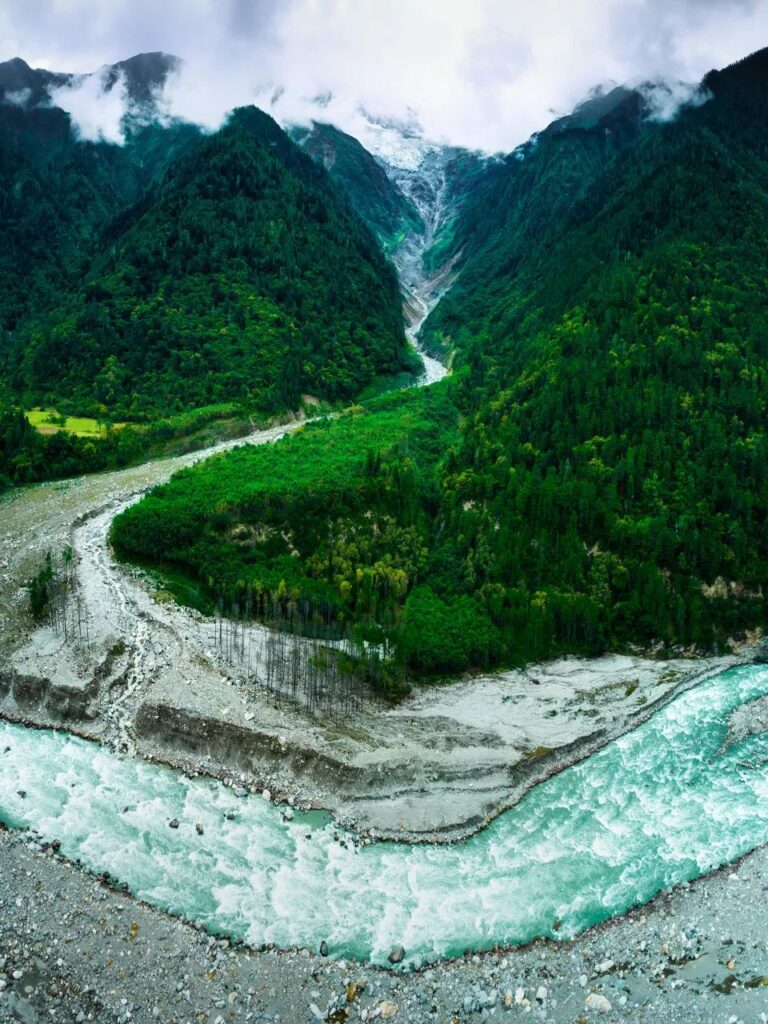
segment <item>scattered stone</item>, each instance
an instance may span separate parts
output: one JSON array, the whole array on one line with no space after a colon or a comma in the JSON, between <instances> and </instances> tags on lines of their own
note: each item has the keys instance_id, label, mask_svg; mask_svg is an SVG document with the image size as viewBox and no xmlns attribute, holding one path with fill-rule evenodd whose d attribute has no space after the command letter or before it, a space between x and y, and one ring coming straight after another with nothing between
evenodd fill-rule
<instances>
[{"instance_id":1,"label":"scattered stone","mask_svg":"<svg viewBox=\"0 0 768 1024\"><path fill-rule=\"evenodd\" d=\"M380 1003L378 1008L380 1017L383 1020L390 1020L398 1013L398 1005L394 1002L390 1000L385 1000Z\"/></svg>"},{"instance_id":2,"label":"scattered stone","mask_svg":"<svg viewBox=\"0 0 768 1024\"><path fill-rule=\"evenodd\" d=\"M496 1006L498 999L498 994L495 989L488 993L484 993L481 1000L483 1008L492 1009Z\"/></svg>"},{"instance_id":3,"label":"scattered stone","mask_svg":"<svg viewBox=\"0 0 768 1024\"><path fill-rule=\"evenodd\" d=\"M202 824L200 823L196 823L196 833L201 837L204 833L204 828Z\"/></svg>"},{"instance_id":4,"label":"scattered stone","mask_svg":"<svg viewBox=\"0 0 768 1024\"><path fill-rule=\"evenodd\" d=\"M392 949L388 956L388 961L394 965L402 962L405 957L405 948L400 944Z\"/></svg>"},{"instance_id":5,"label":"scattered stone","mask_svg":"<svg viewBox=\"0 0 768 1024\"><path fill-rule=\"evenodd\" d=\"M588 1011L593 1011L597 1013L610 1013L612 1009L610 1001L604 996L598 993L590 993L585 1000L585 1009Z\"/></svg>"},{"instance_id":6,"label":"scattered stone","mask_svg":"<svg viewBox=\"0 0 768 1024\"><path fill-rule=\"evenodd\" d=\"M169 823L169 827L172 829L178 829L179 827L179 823L178 819L174 818Z\"/></svg>"},{"instance_id":7,"label":"scattered stone","mask_svg":"<svg viewBox=\"0 0 768 1024\"><path fill-rule=\"evenodd\" d=\"M326 941L322 939L319 949L320 955L323 957L327 957L329 954L329 948Z\"/></svg>"},{"instance_id":8,"label":"scattered stone","mask_svg":"<svg viewBox=\"0 0 768 1024\"><path fill-rule=\"evenodd\" d=\"M613 969L615 961L608 959L597 965L596 969L597 973L602 974L607 973Z\"/></svg>"}]
</instances>

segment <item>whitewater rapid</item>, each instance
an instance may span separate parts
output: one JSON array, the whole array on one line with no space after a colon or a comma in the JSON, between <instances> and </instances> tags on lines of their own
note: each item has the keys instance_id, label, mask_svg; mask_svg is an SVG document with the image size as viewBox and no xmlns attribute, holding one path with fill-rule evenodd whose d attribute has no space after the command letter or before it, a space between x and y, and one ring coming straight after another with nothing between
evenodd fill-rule
<instances>
[{"instance_id":1,"label":"whitewater rapid","mask_svg":"<svg viewBox=\"0 0 768 1024\"><path fill-rule=\"evenodd\" d=\"M384 962L393 945L405 946L406 963L429 956L443 957L500 944L521 944L541 935L562 940L652 898L656 893L740 857L768 840L768 737L759 733L726 745L733 710L768 693L768 667L748 666L729 670L684 693L640 727L541 785L483 832L459 845L360 844L320 814L296 814L253 795L239 796L225 785L117 754L110 749L60 733L0 723L0 820L12 828L29 828L49 840L59 839L63 855L125 882L138 898L250 943L317 948L325 940L332 954Z\"/></svg>"}]
</instances>

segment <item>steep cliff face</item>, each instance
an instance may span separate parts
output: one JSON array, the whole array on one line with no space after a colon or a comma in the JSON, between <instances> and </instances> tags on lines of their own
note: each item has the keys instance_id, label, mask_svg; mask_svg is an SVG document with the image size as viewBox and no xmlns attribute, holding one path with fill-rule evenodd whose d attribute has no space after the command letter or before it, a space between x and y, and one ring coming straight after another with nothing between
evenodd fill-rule
<instances>
[{"instance_id":1,"label":"steep cliff face","mask_svg":"<svg viewBox=\"0 0 768 1024\"><path fill-rule=\"evenodd\" d=\"M469 196L484 188L493 176L494 160L466 149L441 144L425 138L417 124L364 116L360 141L329 125L315 122L309 127L291 129L293 137L316 161L322 164L347 194L358 213L369 224L398 271L406 301L406 319L412 329L418 327L452 279L447 270L457 262L451 248L452 235L459 213Z\"/></svg>"},{"instance_id":2,"label":"steep cliff face","mask_svg":"<svg viewBox=\"0 0 768 1024\"><path fill-rule=\"evenodd\" d=\"M354 138L329 124L316 122L310 127L295 127L290 130L291 137L318 163L325 168L331 177L343 190L358 213L375 234L384 251L390 253L397 250L408 236L423 234L425 227L418 207L398 186L381 163Z\"/></svg>"}]
</instances>

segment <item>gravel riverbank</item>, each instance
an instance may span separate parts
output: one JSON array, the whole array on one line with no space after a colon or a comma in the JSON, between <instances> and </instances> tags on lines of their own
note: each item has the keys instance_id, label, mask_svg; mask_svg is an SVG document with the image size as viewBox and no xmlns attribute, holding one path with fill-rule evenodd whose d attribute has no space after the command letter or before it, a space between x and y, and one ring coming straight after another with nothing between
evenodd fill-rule
<instances>
[{"instance_id":1,"label":"gravel riverbank","mask_svg":"<svg viewBox=\"0 0 768 1024\"><path fill-rule=\"evenodd\" d=\"M29 834L1 832L0 843L0 1020L31 1024L44 1021L227 1024L231 1021L270 1024L387 1020L409 1022L541 1021L562 1024L599 1021L656 1024L752 1024L768 1020L768 851L761 849L723 870L657 898L653 903L563 944L547 942L429 965L414 973L389 972L366 965L320 957L301 951L255 951L200 932L188 924L140 903L42 847Z\"/></svg>"}]
</instances>

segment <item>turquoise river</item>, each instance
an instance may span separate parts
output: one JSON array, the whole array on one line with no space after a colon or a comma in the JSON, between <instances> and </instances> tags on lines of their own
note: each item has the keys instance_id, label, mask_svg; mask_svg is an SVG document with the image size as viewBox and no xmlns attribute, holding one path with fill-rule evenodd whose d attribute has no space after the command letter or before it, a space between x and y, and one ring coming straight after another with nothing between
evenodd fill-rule
<instances>
[{"instance_id":1,"label":"turquoise river","mask_svg":"<svg viewBox=\"0 0 768 1024\"><path fill-rule=\"evenodd\" d=\"M450 845L375 844L358 847L321 815L300 815L286 821L280 809L257 796L239 797L222 784L115 754L109 749L62 734L0 723L0 820L13 828L30 828L49 840L60 839L62 853L98 872L108 871L147 902L252 943L316 948L325 939L333 955L367 958L382 964L393 945L403 944L409 959L525 942L537 936L566 938L652 898L658 891L698 876L768 841L768 736L754 735L723 749L731 711L768 693L768 667L746 666L727 671L681 694L642 725L586 760L536 787L522 802L469 841Z\"/></svg>"}]
</instances>

